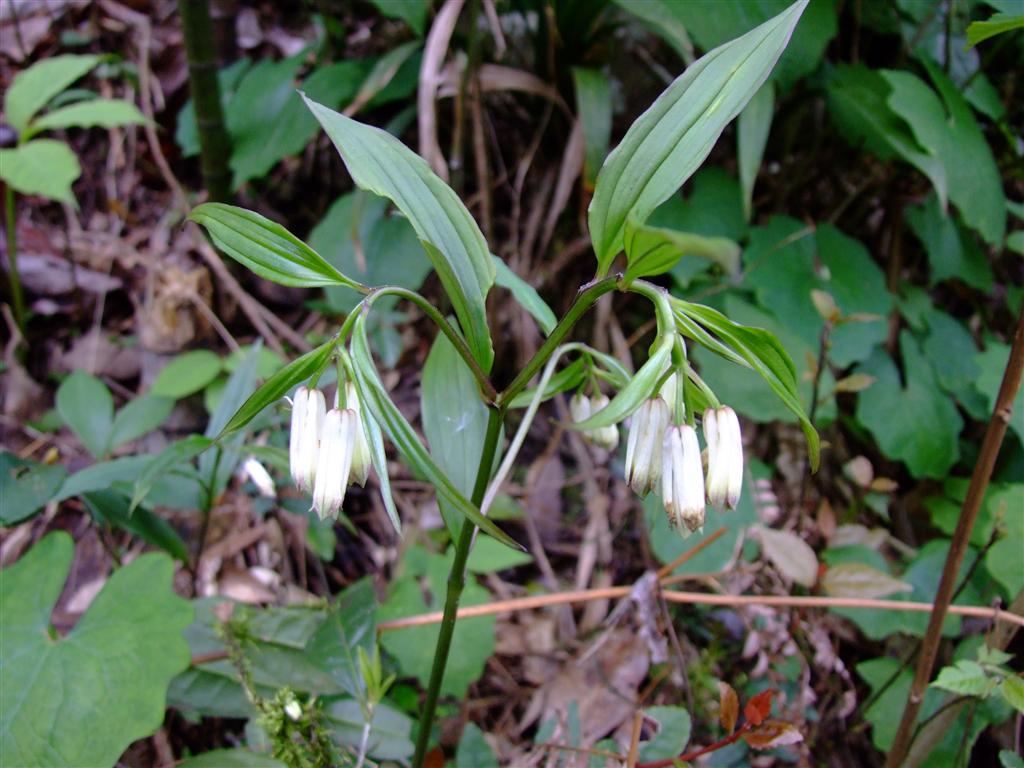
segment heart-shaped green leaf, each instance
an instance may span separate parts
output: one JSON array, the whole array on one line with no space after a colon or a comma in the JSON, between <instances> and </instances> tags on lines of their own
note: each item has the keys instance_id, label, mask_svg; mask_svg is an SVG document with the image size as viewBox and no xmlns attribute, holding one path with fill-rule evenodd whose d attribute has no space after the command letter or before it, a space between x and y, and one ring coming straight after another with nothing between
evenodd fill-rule
<instances>
[{"instance_id":1,"label":"heart-shaped green leaf","mask_svg":"<svg viewBox=\"0 0 1024 768\"><path fill-rule=\"evenodd\" d=\"M50 614L61 592L73 558L73 542L65 532L51 533L0 577L0 617L5 641L0 646L0 735L4 764L62 766L113 765L131 742L154 733L164 720L167 683L189 665L189 647L182 634L193 618L191 605L172 592L173 562L164 554L145 554L114 573L72 631L61 638L50 625Z\"/></svg>"}]
</instances>

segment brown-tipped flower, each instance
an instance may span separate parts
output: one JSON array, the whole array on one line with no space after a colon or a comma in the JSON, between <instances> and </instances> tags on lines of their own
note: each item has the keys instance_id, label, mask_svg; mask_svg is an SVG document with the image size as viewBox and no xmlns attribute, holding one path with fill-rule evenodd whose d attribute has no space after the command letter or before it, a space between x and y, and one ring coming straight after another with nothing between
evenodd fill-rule
<instances>
[{"instance_id":1,"label":"brown-tipped flower","mask_svg":"<svg viewBox=\"0 0 1024 768\"><path fill-rule=\"evenodd\" d=\"M337 517L342 508L350 475L355 443L355 428L359 417L353 409L340 409L334 408L327 412L323 424L317 462L315 482L313 493L313 507L317 512L321 520Z\"/></svg>"},{"instance_id":2,"label":"brown-tipped flower","mask_svg":"<svg viewBox=\"0 0 1024 768\"><path fill-rule=\"evenodd\" d=\"M309 492L313 486L316 472L321 428L326 410L323 392L303 386L297 389L292 404L292 410L289 453L291 474L296 486L302 491Z\"/></svg>"},{"instance_id":3,"label":"brown-tipped flower","mask_svg":"<svg viewBox=\"0 0 1024 768\"><path fill-rule=\"evenodd\" d=\"M703 417L704 434L707 445L707 476L706 485L708 502L719 509L734 509L738 503L742 487L743 471L743 448L739 422L736 413L726 405L721 407L706 410Z\"/></svg>"},{"instance_id":4,"label":"brown-tipped flower","mask_svg":"<svg viewBox=\"0 0 1024 768\"><path fill-rule=\"evenodd\" d=\"M704 525L705 513L705 496L700 447L695 430L690 425L673 425L668 428L664 437L662 460L662 483L663 501L671 524L678 528L684 538Z\"/></svg>"},{"instance_id":5,"label":"brown-tipped flower","mask_svg":"<svg viewBox=\"0 0 1024 768\"><path fill-rule=\"evenodd\" d=\"M635 492L645 497L656 486L661 478L662 462L662 447L666 428L669 422L669 410L665 401L660 397L655 397L644 402L634 415L629 431L625 463L625 479Z\"/></svg>"}]
</instances>

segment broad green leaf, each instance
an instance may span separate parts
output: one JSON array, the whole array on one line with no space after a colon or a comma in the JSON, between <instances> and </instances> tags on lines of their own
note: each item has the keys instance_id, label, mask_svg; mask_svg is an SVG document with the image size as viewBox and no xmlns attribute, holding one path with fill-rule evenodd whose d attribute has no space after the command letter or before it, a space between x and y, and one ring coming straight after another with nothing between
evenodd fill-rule
<instances>
[{"instance_id":1,"label":"broad green leaf","mask_svg":"<svg viewBox=\"0 0 1024 768\"><path fill-rule=\"evenodd\" d=\"M488 411L480 397L476 380L446 336L438 333L423 368L421 386L421 415L423 427L433 458L458 491L468 498L472 493L487 429ZM444 499L439 498L439 506L449 531L456 537L462 523L461 519Z\"/></svg>"},{"instance_id":2,"label":"broad green leaf","mask_svg":"<svg viewBox=\"0 0 1024 768\"><path fill-rule=\"evenodd\" d=\"M807 2L801 0L774 18L743 36L712 50L688 68L632 126L602 167L589 210L590 231L598 261L597 276L604 276L621 247L626 219L631 216L641 223L699 167L728 123L738 114L763 83L784 49Z\"/></svg>"},{"instance_id":3,"label":"broad green leaf","mask_svg":"<svg viewBox=\"0 0 1024 768\"><path fill-rule=\"evenodd\" d=\"M0 178L17 192L24 194L38 194L52 199L74 204L74 197L70 186L82 172L77 158L65 143L51 139L36 139L11 149L0 149Z\"/></svg>"},{"instance_id":4,"label":"broad green leaf","mask_svg":"<svg viewBox=\"0 0 1024 768\"><path fill-rule=\"evenodd\" d=\"M879 349L857 371L876 377L876 381L870 389L858 395L857 418L874 436L882 452L890 458L904 461L915 477L944 477L959 457L958 438L963 422L951 398L940 390L933 371L910 332L904 331L900 336L903 364L902 376L889 356Z\"/></svg>"},{"instance_id":5,"label":"broad green leaf","mask_svg":"<svg viewBox=\"0 0 1024 768\"><path fill-rule=\"evenodd\" d=\"M191 157L198 156L200 151L199 137L196 123L194 103L190 98L178 112L175 134L175 140L181 150L182 157ZM251 59L241 58L228 66L218 71L218 82L223 113L227 113L227 106L232 98L241 80L252 64Z\"/></svg>"},{"instance_id":6,"label":"broad green leaf","mask_svg":"<svg viewBox=\"0 0 1024 768\"><path fill-rule=\"evenodd\" d=\"M358 290L360 286L337 270L317 253L283 227L252 211L220 203L203 203L190 213L189 218L206 228L219 249L261 277L286 286L309 287L335 285L344 285Z\"/></svg>"},{"instance_id":7,"label":"broad green leaf","mask_svg":"<svg viewBox=\"0 0 1024 768\"><path fill-rule=\"evenodd\" d=\"M440 501L445 502L484 531L508 546L517 549L523 549L490 520L482 516L479 511L456 487L423 446L412 427L390 398L380 379L373 362L366 335L365 315L361 315L354 323L352 334L352 357L360 399L412 467L434 485Z\"/></svg>"},{"instance_id":8,"label":"broad green leaf","mask_svg":"<svg viewBox=\"0 0 1024 768\"><path fill-rule=\"evenodd\" d=\"M662 375L668 370L673 343L673 334L667 332L658 339L649 358L626 385L616 393L607 406L583 421L571 423L571 427L579 431L602 428L616 424L625 419L643 404L655 391Z\"/></svg>"},{"instance_id":9,"label":"broad green leaf","mask_svg":"<svg viewBox=\"0 0 1024 768\"><path fill-rule=\"evenodd\" d=\"M419 36L424 35L426 19L430 4L430 0L369 0L385 16L402 20Z\"/></svg>"},{"instance_id":10,"label":"broad green leaf","mask_svg":"<svg viewBox=\"0 0 1024 768\"><path fill-rule=\"evenodd\" d=\"M791 359L774 334L759 328L745 326L735 323L718 311L708 307L687 302L677 302L678 311L684 314L718 338L722 344L730 348L761 376L790 412L800 421L808 446L811 468L816 471L819 462L820 442L817 432L807 417L800 399L795 370Z\"/></svg>"},{"instance_id":11,"label":"broad green leaf","mask_svg":"<svg viewBox=\"0 0 1024 768\"><path fill-rule=\"evenodd\" d=\"M980 370L980 374L975 382L976 388L986 402L985 414L986 418L994 411L998 394L1010 354L1010 346L990 339L986 343L984 351L974 355L974 361ZM1020 387L1012 403L1012 416L1008 428L1015 433L1024 445L1024 387Z\"/></svg>"},{"instance_id":12,"label":"broad green leaf","mask_svg":"<svg viewBox=\"0 0 1024 768\"><path fill-rule=\"evenodd\" d=\"M467 561L467 570L472 573L493 573L527 564L533 561L533 557L529 553L510 549L501 545L493 539L486 537L478 537L474 543Z\"/></svg>"},{"instance_id":13,"label":"broad green leaf","mask_svg":"<svg viewBox=\"0 0 1024 768\"><path fill-rule=\"evenodd\" d=\"M56 396L56 407L62 419L91 454L97 458L101 458L109 451L114 417L113 412L113 399L110 392L104 383L94 376L83 371L74 371L59 387Z\"/></svg>"},{"instance_id":14,"label":"broad green leaf","mask_svg":"<svg viewBox=\"0 0 1024 768\"><path fill-rule=\"evenodd\" d=\"M582 122L585 149L584 158L584 176L587 187L592 189L607 154L611 136L613 105L609 78L600 70L581 67L572 67L572 73L575 89L577 118Z\"/></svg>"},{"instance_id":15,"label":"broad green leaf","mask_svg":"<svg viewBox=\"0 0 1024 768\"><path fill-rule=\"evenodd\" d=\"M930 180L943 208L947 202L950 186L946 169L939 157L921 146L905 124L889 107L887 100L891 89L880 72L858 65L840 65L829 74L827 89L829 110L841 133L853 144L864 144L882 159L888 159L894 155L915 167Z\"/></svg>"},{"instance_id":16,"label":"broad green leaf","mask_svg":"<svg viewBox=\"0 0 1024 768\"><path fill-rule=\"evenodd\" d=\"M153 486L159 479L178 465L189 461L213 445L213 440L200 435L192 435L172 444L151 459L138 476L135 482L128 514L133 512L149 493Z\"/></svg>"},{"instance_id":17,"label":"broad green leaf","mask_svg":"<svg viewBox=\"0 0 1024 768\"><path fill-rule=\"evenodd\" d=\"M367 742L367 756L382 765L407 764L415 748L412 739L413 721L408 715L389 706L385 701L375 707ZM323 710L325 723L333 740L348 747L350 751L357 751L362 742L365 722L359 700L352 699L338 699L328 703Z\"/></svg>"},{"instance_id":18,"label":"broad green leaf","mask_svg":"<svg viewBox=\"0 0 1024 768\"><path fill-rule=\"evenodd\" d=\"M128 402L114 416L110 437L109 450L113 450L120 446L146 434L160 426L170 414L174 406L174 401L166 398L145 394Z\"/></svg>"},{"instance_id":19,"label":"broad green leaf","mask_svg":"<svg viewBox=\"0 0 1024 768\"><path fill-rule=\"evenodd\" d=\"M225 436L245 426L266 407L279 399L298 384L313 377L326 366L335 347L335 338L297 358L270 377L240 406L224 427L218 436Z\"/></svg>"},{"instance_id":20,"label":"broad green leaf","mask_svg":"<svg viewBox=\"0 0 1024 768\"><path fill-rule=\"evenodd\" d=\"M371 655L376 641L376 619L377 603L372 581L369 577L365 577L345 589L328 611L326 618L309 638L301 644L309 658L330 671L343 690L353 697L362 696L365 688L358 662L359 647Z\"/></svg>"},{"instance_id":21,"label":"broad green leaf","mask_svg":"<svg viewBox=\"0 0 1024 768\"><path fill-rule=\"evenodd\" d=\"M629 218L624 231L624 247L627 257L627 267L624 278L628 281L641 277L659 275L671 270L683 256L695 256L720 265L726 274L734 274L738 272L741 248L734 241L721 237L713 237L638 224Z\"/></svg>"},{"instance_id":22,"label":"broad green leaf","mask_svg":"<svg viewBox=\"0 0 1024 768\"><path fill-rule=\"evenodd\" d=\"M972 48L981 42L997 35L1017 29L1024 29L1024 14L1013 15L1005 13L997 13L982 21L974 21L969 24L966 31L967 47Z\"/></svg>"},{"instance_id":23,"label":"broad green leaf","mask_svg":"<svg viewBox=\"0 0 1024 768\"><path fill-rule=\"evenodd\" d=\"M966 232L962 233L952 215L942 210L936 197L933 193L922 204L909 206L906 210L906 219L912 231L924 247L931 267L931 285L950 279L958 279L983 292L988 292L993 284L992 268L984 251L976 245L972 236Z\"/></svg>"},{"instance_id":24,"label":"broad green leaf","mask_svg":"<svg viewBox=\"0 0 1024 768\"><path fill-rule=\"evenodd\" d=\"M165 398L179 399L195 393L207 386L224 369L224 364L217 354L209 350L201 349L183 353L175 358L163 368L151 386L150 393Z\"/></svg>"},{"instance_id":25,"label":"broad green leaf","mask_svg":"<svg viewBox=\"0 0 1024 768\"><path fill-rule=\"evenodd\" d=\"M450 299L474 356L486 372L494 361L485 308L486 297L495 277L495 268L488 249L478 226L454 192L432 172L426 162L394 137L383 130L354 121L306 97L306 102L337 148L357 186L389 199L403 212L416 231Z\"/></svg>"},{"instance_id":26,"label":"broad green leaf","mask_svg":"<svg viewBox=\"0 0 1024 768\"><path fill-rule=\"evenodd\" d=\"M974 661L967 659L961 659L952 666L942 667L935 681L931 682L930 687L946 690L961 695L986 697L994 690L998 681L990 677L981 665Z\"/></svg>"},{"instance_id":27,"label":"broad green leaf","mask_svg":"<svg viewBox=\"0 0 1024 768\"><path fill-rule=\"evenodd\" d=\"M686 29L696 44L705 50L716 47L766 21L787 8L788 0L731 0L727 4L714 0L659 0L667 13ZM832 0L812 0L793 32L791 40L771 75L772 80L777 81L783 90L787 90L800 78L813 72L822 58L828 44L837 32L837 14ZM641 5L656 3L644 1Z\"/></svg>"},{"instance_id":28,"label":"broad green leaf","mask_svg":"<svg viewBox=\"0 0 1024 768\"><path fill-rule=\"evenodd\" d=\"M47 465L21 459L12 453L3 450L0 454L0 484L3 488L2 495L3 502L0 506L0 526L10 526L27 518L48 503L60 488L68 472L59 464Z\"/></svg>"},{"instance_id":29,"label":"broad green leaf","mask_svg":"<svg viewBox=\"0 0 1024 768\"><path fill-rule=\"evenodd\" d=\"M106 525L120 528L164 550L170 555L183 563L187 563L189 559L189 552L185 543L170 524L150 510L143 508L136 509L133 515L129 513L129 499L120 493L108 490L84 494L83 499L97 521Z\"/></svg>"},{"instance_id":30,"label":"broad green leaf","mask_svg":"<svg viewBox=\"0 0 1024 768\"><path fill-rule=\"evenodd\" d=\"M675 5L669 0L651 0L647 2L635 2L635 0L615 0L616 5L640 19L649 29L663 39L688 66L694 60L694 47L684 22L677 17Z\"/></svg>"},{"instance_id":31,"label":"broad green leaf","mask_svg":"<svg viewBox=\"0 0 1024 768\"><path fill-rule=\"evenodd\" d=\"M0 585L0 620L4 628L4 641L0 650L0 734L5 764L61 766L113 765L131 742L151 735L164 722L166 689L171 678L189 665L189 650L182 633L193 617L190 605L172 592L173 562L164 554L145 554L114 573L72 631L61 637L51 625L49 616L62 590L73 559L73 542L65 532L50 533L14 565L4 570Z\"/></svg>"},{"instance_id":32,"label":"broad green leaf","mask_svg":"<svg viewBox=\"0 0 1024 768\"><path fill-rule=\"evenodd\" d=\"M588 363L583 357L579 357L564 368L553 375L548 382L542 397L542 403L558 394L577 388L583 381L588 369ZM528 407L536 392L536 388L530 388L517 395L509 404L509 409L516 409ZM628 376L624 381L620 382L619 386L624 386L628 380Z\"/></svg>"},{"instance_id":33,"label":"broad green leaf","mask_svg":"<svg viewBox=\"0 0 1024 768\"><path fill-rule=\"evenodd\" d=\"M773 118L774 106L774 83L768 82L761 87L739 115L737 126L738 158L739 174L743 195L743 205L745 217L749 221L752 214L752 200L754 187L767 142Z\"/></svg>"},{"instance_id":34,"label":"broad green leaf","mask_svg":"<svg viewBox=\"0 0 1024 768\"><path fill-rule=\"evenodd\" d=\"M432 270L415 231L403 216L389 214L387 200L357 190L343 195L336 200L309 235L309 244L336 268L365 285L375 286L394 285L417 291ZM327 286L325 293L331 308L340 313L349 313L362 297L347 288L339 286ZM371 324L396 304L396 299L389 295L375 301Z\"/></svg>"},{"instance_id":35,"label":"broad green leaf","mask_svg":"<svg viewBox=\"0 0 1024 768\"><path fill-rule=\"evenodd\" d=\"M496 272L496 285L510 291L521 306L532 315L545 335L549 335L558 322L554 313L545 301L540 297L535 288L512 271L500 257L493 256Z\"/></svg>"},{"instance_id":36,"label":"broad green leaf","mask_svg":"<svg viewBox=\"0 0 1024 768\"><path fill-rule=\"evenodd\" d=\"M47 113L32 123L30 133L35 134L43 131L76 127L85 128L94 127L111 128L123 125L140 125L146 123L146 118L134 104L123 100L109 99L94 99L75 103Z\"/></svg>"},{"instance_id":37,"label":"broad green leaf","mask_svg":"<svg viewBox=\"0 0 1024 768\"><path fill-rule=\"evenodd\" d=\"M471 721L464 728L456 751L455 768L499 768L499 763L497 757L485 738L483 731Z\"/></svg>"},{"instance_id":38,"label":"broad green leaf","mask_svg":"<svg viewBox=\"0 0 1024 768\"><path fill-rule=\"evenodd\" d=\"M690 737L692 723L690 715L684 707L670 706L654 706L644 709L645 719L654 720L658 725L657 730L651 738L640 743L639 752L639 761L648 762L668 759L683 753Z\"/></svg>"},{"instance_id":39,"label":"broad green leaf","mask_svg":"<svg viewBox=\"0 0 1024 768\"><path fill-rule=\"evenodd\" d=\"M909 124L919 144L942 163L949 185L949 198L959 209L966 224L979 232L988 243L997 247L1002 244L1006 223L1006 209L1000 174L991 150L968 104L949 77L927 59L924 64L942 99L918 77L904 70L883 70L882 75L891 89L887 102L890 109Z\"/></svg>"},{"instance_id":40,"label":"broad green leaf","mask_svg":"<svg viewBox=\"0 0 1024 768\"><path fill-rule=\"evenodd\" d=\"M1000 690L1005 700L1019 712L1024 714L1024 679L1014 674L1012 674L1004 679L1000 687Z\"/></svg>"},{"instance_id":41,"label":"broad green leaf","mask_svg":"<svg viewBox=\"0 0 1024 768\"><path fill-rule=\"evenodd\" d=\"M355 114L384 90L410 58L422 51L423 45L420 40L413 40L397 46L385 53L375 64L360 86L358 91L345 111L349 115ZM310 97L323 102L317 94L311 91L307 81L306 90Z\"/></svg>"},{"instance_id":42,"label":"broad green leaf","mask_svg":"<svg viewBox=\"0 0 1024 768\"><path fill-rule=\"evenodd\" d=\"M59 488L55 491L51 500L57 502L93 491L103 490L120 483L132 484L152 458L148 455L131 455L93 464L80 470L67 478Z\"/></svg>"},{"instance_id":43,"label":"broad green leaf","mask_svg":"<svg viewBox=\"0 0 1024 768\"><path fill-rule=\"evenodd\" d=\"M4 110L7 122L21 134L25 131L34 115L57 95L96 66L100 60L100 56L90 55L72 55L68 54L43 59L15 76L4 98Z\"/></svg>"},{"instance_id":44,"label":"broad green leaf","mask_svg":"<svg viewBox=\"0 0 1024 768\"><path fill-rule=\"evenodd\" d=\"M232 186L237 189L250 180L263 177L283 158L301 153L317 133L317 125L296 91L296 78L307 56L303 53L277 62L267 59L260 61L245 74L225 110L226 125L232 141L231 167L233 172ZM362 60L348 60L317 68L304 82L302 87L313 98L335 107L348 103L354 96L368 69L369 62Z\"/></svg>"},{"instance_id":45,"label":"broad green leaf","mask_svg":"<svg viewBox=\"0 0 1024 768\"><path fill-rule=\"evenodd\" d=\"M446 592L447 576L452 557L433 554L418 546L413 546L405 553L399 577L393 581L378 614L381 622L443 609ZM456 624L449 658L441 688L441 694L462 698L471 684L482 676L487 661L495 651L495 616L481 616L459 620ZM432 624L388 632L381 635L381 644L398 662L403 674L416 677L425 687L429 680L434 651L439 633L439 624ZM490 593L478 584L475 578L468 577L462 595L461 605L483 604L490 600Z\"/></svg>"}]
</instances>

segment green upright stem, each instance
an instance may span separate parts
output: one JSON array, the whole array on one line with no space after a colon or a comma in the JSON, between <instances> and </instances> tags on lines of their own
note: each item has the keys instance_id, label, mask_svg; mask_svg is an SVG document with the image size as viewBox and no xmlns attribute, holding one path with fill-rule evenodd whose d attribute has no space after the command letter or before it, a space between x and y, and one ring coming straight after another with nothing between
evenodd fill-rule
<instances>
[{"instance_id":1,"label":"green upright stem","mask_svg":"<svg viewBox=\"0 0 1024 768\"><path fill-rule=\"evenodd\" d=\"M213 28L209 12L208 0L179 0L179 7L188 63L190 88L194 106L200 146L200 156L203 180L210 197L213 201L230 202L231 196L228 163L231 151L230 140L225 127L216 63Z\"/></svg>"},{"instance_id":2,"label":"green upright stem","mask_svg":"<svg viewBox=\"0 0 1024 768\"><path fill-rule=\"evenodd\" d=\"M17 265L17 244L15 198L13 189L8 183L5 187L5 206L6 236L9 271L9 279L11 298L15 321L23 337L26 331L24 301Z\"/></svg>"},{"instance_id":3,"label":"green upright stem","mask_svg":"<svg viewBox=\"0 0 1024 768\"><path fill-rule=\"evenodd\" d=\"M476 528L467 518L463 522L456 544L454 559L450 570L443 614L424 706L420 718L413 764L413 768L422 768L430 740L431 730L456 622L456 616L465 581L466 564ZM473 505L479 506L484 496L490 477L502 424L503 410L492 406L489 410L489 415L483 448L471 498Z\"/></svg>"}]
</instances>

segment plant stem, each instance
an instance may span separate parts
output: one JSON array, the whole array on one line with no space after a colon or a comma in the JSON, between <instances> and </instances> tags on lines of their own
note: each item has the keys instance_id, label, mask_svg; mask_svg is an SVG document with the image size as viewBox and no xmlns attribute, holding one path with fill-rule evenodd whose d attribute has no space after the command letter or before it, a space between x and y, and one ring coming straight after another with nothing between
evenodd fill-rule
<instances>
[{"instance_id":1,"label":"plant stem","mask_svg":"<svg viewBox=\"0 0 1024 768\"><path fill-rule=\"evenodd\" d=\"M17 239L14 190L8 183L5 187L5 206L6 236L9 271L9 279L10 291L15 321L23 337L25 333L25 314L23 293L17 266Z\"/></svg>"},{"instance_id":2,"label":"plant stem","mask_svg":"<svg viewBox=\"0 0 1024 768\"><path fill-rule=\"evenodd\" d=\"M609 276L590 283L580 289L572 305L555 327L540 348L510 384L498 395L497 403L503 407L513 400L529 383L531 379L541 368L575 324L599 297L615 289L618 284L619 276Z\"/></svg>"},{"instance_id":3,"label":"plant stem","mask_svg":"<svg viewBox=\"0 0 1024 768\"><path fill-rule=\"evenodd\" d=\"M228 163L231 152L230 140L225 127L214 49L214 38L208 0L180 0L179 8L188 64L190 89L194 105L200 146L200 156L203 181L211 200L225 202L231 199Z\"/></svg>"},{"instance_id":4,"label":"plant stem","mask_svg":"<svg viewBox=\"0 0 1024 768\"><path fill-rule=\"evenodd\" d=\"M413 768L422 768L429 743L437 703L449 653L456 622L458 607L465 582L466 564L477 526L467 519L463 523L457 540L453 562L449 574L445 605L424 705L420 718L413 764ZM471 499L474 506L479 506L485 493L493 464L504 414L504 409L490 406L485 437Z\"/></svg>"},{"instance_id":5,"label":"plant stem","mask_svg":"<svg viewBox=\"0 0 1024 768\"><path fill-rule=\"evenodd\" d=\"M922 642L921 651L905 709L885 764L887 768L896 768L903 764L911 744L917 717L936 660L942 627L948 611L959 572L980 507L1011 417L1014 400L1019 389L1024 368L1024 308L1021 308L1009 358L991 417L988 424L942 573L928 627Z\"/></svg>"}]
</instances>

